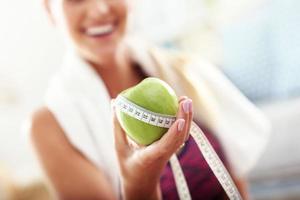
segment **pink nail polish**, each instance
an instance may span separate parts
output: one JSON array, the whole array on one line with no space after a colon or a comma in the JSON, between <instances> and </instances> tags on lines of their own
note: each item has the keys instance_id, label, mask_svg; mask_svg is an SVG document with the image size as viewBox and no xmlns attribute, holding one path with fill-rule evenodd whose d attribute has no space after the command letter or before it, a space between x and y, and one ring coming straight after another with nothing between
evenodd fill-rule
<instances>
[{"instance_id":1,"label":"pink nail polish","mask_svg":"<svg viewBox=\"0 0 300 200\"><path fill-rule=\"evenodd\" d=\"M188 100L185 100L183 104L183 109L185 113L187 113L191 112L192 108L192 102L189 98Z\"/></svg>"},{"instance_id":2,"label":"pink nail polish","mask_svg":"<svg viewBox=\"0 0 300 200\"><path fill-rule=\"evenodd\" d=\"M183 119L179 119L178 122L179 120L178 124L178 128L177 126L178 130L179 131L181 132L183 129L185 124L185 120Z\"/></svg>"},{"instance_id":3,"label":"pink nail polish","mask_svg":"<svg viewBox=\"0 0 300 200\"><path fill-rule=\"evenodd\" d=\"M192 100L190 100L189 107L189 112L192 112L193 109Z\"/></svg>"}]
</instances>

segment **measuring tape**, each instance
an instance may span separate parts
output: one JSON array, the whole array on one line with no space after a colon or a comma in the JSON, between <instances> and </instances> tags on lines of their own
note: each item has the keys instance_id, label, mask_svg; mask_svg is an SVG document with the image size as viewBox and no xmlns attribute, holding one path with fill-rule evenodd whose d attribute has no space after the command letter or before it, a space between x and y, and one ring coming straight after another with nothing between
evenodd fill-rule
<instances>
[{"instance_id":1,"label":"measuring tape","mask_svg":"<svg viewBox=\"0 0 300 200\"><path fill-rule=\"evenodd\" d=\"M194 139L196 143L203 155L206 161L218 180L221 185L228 196L230 200L240 200L242 199L231 177L226 169L224 165L216 153L208 140L202 131L197 125L196 123L192 122L190 130L190 134ZM132 117L136 119L155 126L166 128L170 128L177 118L173 116L155 113L139 106L120 95L119 94L115 101L116 110L117 109ZM175 182L179 196L180 200L190 200L191 196L182 170L179 162L177 158L176 154L171 156L170 162L171 166L174 176Z\"/></svg>"}]
</instances>

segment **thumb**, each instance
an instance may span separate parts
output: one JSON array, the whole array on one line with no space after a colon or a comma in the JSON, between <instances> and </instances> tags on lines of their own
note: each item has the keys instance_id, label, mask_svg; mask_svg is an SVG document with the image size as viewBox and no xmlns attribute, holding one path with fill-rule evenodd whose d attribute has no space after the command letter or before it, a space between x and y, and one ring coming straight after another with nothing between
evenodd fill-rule
<instances>
[{"instance_id":1,"label":"thumb","mask_svg":"<svg viewBox=\"0 0 300 200\"><path fill-rule=\"evenodd\" d=\"M192 104L191 100L187 99L183 99L180 103L179 109L177 115L177 119L174 124L170 127L166 134L164 134L162 138L153 144L147 147L147 154L146 159L157 158L165 158L169 159L170 156L177 151L180 147L185 141L189 132L189 128L192 120Z\"/></svg>"},{"instance_id":2,"label":"thumb","mask_svg":"<svg viewBox=\"0 0 300 200\"><path fill-rule=\"evenodd\" d=\"M185 135L186 120L182 118L178 119L174 122L174 123L169 129L166 134L164 134L162 138L145 149L145 159L148 160L156 160L161 158L165 158L168 160L170 156L178 150L180 146L184 143L186 134Z\"/></svg>"}]
</instances>

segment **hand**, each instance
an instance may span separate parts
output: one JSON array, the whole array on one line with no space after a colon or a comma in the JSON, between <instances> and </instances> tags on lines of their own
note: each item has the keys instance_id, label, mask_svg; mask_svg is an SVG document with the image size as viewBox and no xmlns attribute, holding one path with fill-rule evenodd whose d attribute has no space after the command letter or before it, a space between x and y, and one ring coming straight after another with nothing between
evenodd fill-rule
<instances>
[{"instance_id":1,"label":"hand","mask_svg":"<svg viewBox=\"0 0 300 200\"><path fill-rule=\"evenodd\" d=\"M161 197L159 183L159 179L162 171L170 158L172 154L174 154L187 139L189 135L189 131L193 117L192 104L192 100L185 97L181 97L179 103L179 108L176 121L162 137L161 139L148 146L134 146L127 137L126 134L121 127L117 119L114 108L113 109L113 116L115 140L115 147L119 163L122 183L122 188L125 199L160 199Z\"/></svg>"}]
</instances>

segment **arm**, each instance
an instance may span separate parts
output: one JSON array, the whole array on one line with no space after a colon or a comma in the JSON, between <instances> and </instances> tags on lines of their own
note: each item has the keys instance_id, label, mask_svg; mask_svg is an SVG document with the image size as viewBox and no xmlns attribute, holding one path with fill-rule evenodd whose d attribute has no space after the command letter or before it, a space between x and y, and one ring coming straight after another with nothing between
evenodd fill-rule
<instances>
[{"instance_id":1,"label":"arm","mask_svg":"<svg viewBox=\"0 0 300 200\"><path fill-rule=\"evenodd\" d=\"M249 197L248 190L248 186L246 178L242 177L233 177L233 179L241 195L244 200L248 200L250 199Z\"/></svg>"},{"instance_id":2,"label":"arm","mask_svg":"<svg viewBox=\"0 0 300 200\"><path fill-rule=\"evenodd\" d=\"M32 121L31 134L32 142L42 165L49 178L51 183L60 199L73 200L80 199L103 199L107 200L116 198L110 185L102 171L89 162L86 158L71 145L52 114L44 108L34 114ZM177 120L163 137L158 141L146 147L134 148L128 143L126 136L119 124L115 116L114 117L115 146L118 158L121 174L121 184L123 191L124 199L143 199L148 200L157 199L161 199L161 193L159 185L159 178L161 173L172 154L176 152L188 136L188 131L190 127L192 116L192 111L186 112L183 111L183 102L181 102Z\"/></svg>"},{"instance_id":3,"label":"arm","mask_svg":"<svg viewBox=\"0 0 300 200\"><path fill-rule=\"evenodd\" d=\"M228 162L227 164L227 168L229 172L230 176L231 174L232 179L234 182L243 200L248 200L250 199L249 195L248 186L248 181L246 177L247 176L237 176L237 175L233 169L232 164L231 166Z\"/></svg>"},{"instance_id":4,"label":"arm","mask_svg":"<svg viewBox=\"0 0 300 200\"><path fill-rule=\"evenodd\" d=\"M70 144L63 131L54 117L48 109L43 108L36 112L35 112L32 118L31 130L31 139L41 164L49 179L59 199L71 200L82 199L91 199L95 200L102 199L108 200L112 199L116 199L112 188L109 182L105 177L102 171L90 162L78 151Z\"/></svg>"},{"instance_id":5,"label":"arm","mask_svg":"<svg viewBox=\"0 0 300 200\"><path fill-rule=\"evenodd\" d=\"M161 139L148 146L137 148L131 146L125 133L121 127L115 115L113 116L115 139L115 146L120 167L120 170L124 199L134 200L137 199L152 200L161 199L161 193L159 185L159 180L161 173L171 156L172 155L177 152L181 145L184 143L188 136L191 123L193 116L191 99L181 98L179 102L179 107L177 115L177 119L167 132L163 135Z\"/></svg>"}]
</instances>

